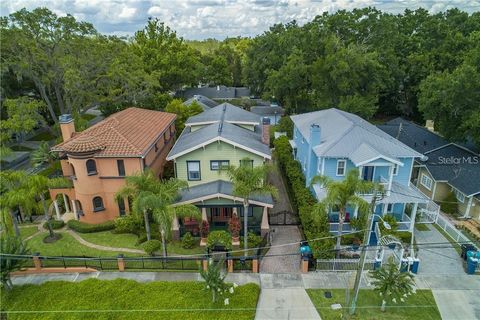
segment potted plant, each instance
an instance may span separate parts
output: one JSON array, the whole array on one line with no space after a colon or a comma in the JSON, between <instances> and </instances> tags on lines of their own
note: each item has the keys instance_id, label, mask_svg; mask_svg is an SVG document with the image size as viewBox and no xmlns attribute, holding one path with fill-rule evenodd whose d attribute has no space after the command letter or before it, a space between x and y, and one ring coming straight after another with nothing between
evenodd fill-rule
<instances>
[{"instance_id":1,"label":"potted plant","mask_svg":"<svg viewBox=\"0 0 480 320\"><path fill-rule=\"evenodd\" d=\"M228 228L232 236L232 241L234 245L239 245L240 243L240 236L239 238L241 226L240 221L237 215L235 214L234 213L232 217L229 221L228 224Z\"/></svg>"},{"instance_id":2,"label":"potted plant","mask_svg":"<svg viewBox=\"0 0 480 320\"><path fill-rule=\"evenodd\" d=\"M208 221L204 220L203 220L200 225L200 232L201 240L200 245L202 246L206 246L208 234L209 234L209 225Z\"/></svg>"}]
</instances>

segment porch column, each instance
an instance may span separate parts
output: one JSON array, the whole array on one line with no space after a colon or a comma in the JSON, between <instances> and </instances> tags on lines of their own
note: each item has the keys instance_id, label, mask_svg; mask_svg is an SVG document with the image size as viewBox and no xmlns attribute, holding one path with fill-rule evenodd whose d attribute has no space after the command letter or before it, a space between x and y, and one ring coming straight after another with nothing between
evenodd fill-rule
<instances>
[{"instance_id":1,"label":"porch column","mask_svg":"<svg viewBox=\"0 0 480 320\"><path fill-rule=\"evenodd\" d=\"M418 207L418 203L414 203L414 208L413 206L411 217L410 230L409 230L412 234L413 236L415 221Z\"/></svg>"},{"instance_id":2,"label":"porch column","mask_svg":"<svg viewBox=\"0 0 480 320\"><path fill-rule=\"evenodd\" d=\"M383 203L383 207L382 210L384 216L387 212L388 207L388 203Z\"/></svg>"},{"instance_id":3,"label":"porch column","mask_svg":"<svg viewBox=\"0 0 480 320\"><path fill-rule=\"evenodd\" d=\"M60 214L60 212L57 200L54 200L53 202L55 209L57 220L60 220L61 219Z\"/></svg>"},{"instance_id":4,"label":"porch column","mask_svg":"<svg viewBox=\"0 0 480 320\"><path fill-rule=\"evenodd\" d=\"M355 219L356 218L358 217L358 209L359 209L358 205L356 205L354 211L353 215Z\"/></svg>"},{"instance_id":5,"label":"porch column","mask_svg":"<svg viewBox=\"0 0 480 320\"><path fill-rule=\"evenodd\" d=\"M201 208L202 216L202 221L208 221L206 210L206 208L204 207Z\"/></svg>"},{"instance_id":6,"label":"porch column","mask_svg":"<svg viewBox=\"0 0 480 320\"><path fill-rule=\"evenodd\" d=\"M172 239L175 240L179 240L180 238L179 224L177 216L176 215L173 217L172 226Z\"/></svg>"},{"instance_id":7,"label":"porch column","mask_svg":"<svg viewBox=\"0 0 480 320\"><path fill-rule=\"evenodd\" d=\"M66 212L70 212L70 208L67 198L65 194L61 194L63 195L64 205L65 203L65 208Z\"/></svg>"},{"instance_id":8,"label":"porch column","mask_svg":"<svg viewBox=\"0 0 480 320\"><path fill-rule=\"evenodd\" d=\"M387 196L390 196L392 186L393 178L393 166L390 166L389 169L389 179L387 192Z\"/></svg>"},{"instance_id":9,"label":"porch column","mask_svg":"<svg viewBox=\"0 0 480 320\"><path fill-rule=\"evenodd\" d=\"M261 224L261 235L262 237L266 235L264 234L267 234L269 230L268 213L268 207L263 207L263 212Z\"/></svg>"},{"instance_id":10,"label":"porch column","mask_svg":"<svg viewBox=\"0 0 480 320\"><path fill-rule=\"evenodd\" d=\"M79 220L78 213L76 205L75 200L71 200L72 202L72 206L74 215L74 219L77 220Z\"/></svg>"},{"instance_id":11,"label":"porch column","mask_svg":"<svg viewBox=\"0 0 480 320\"><path fill-rule=\"evenodd\" d=\"M471 196L468 201L467 207L464 215L462 216L465 218L466 218L470 217L470 213L472 205L473 197L474 196Z\"/></svg>"}]
</instances>

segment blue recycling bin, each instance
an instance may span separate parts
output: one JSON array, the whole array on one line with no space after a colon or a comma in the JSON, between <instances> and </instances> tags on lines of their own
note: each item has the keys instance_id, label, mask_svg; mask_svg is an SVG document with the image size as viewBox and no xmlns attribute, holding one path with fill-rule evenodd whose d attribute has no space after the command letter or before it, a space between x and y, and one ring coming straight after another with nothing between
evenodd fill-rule
<instances>
[{"instance_id":1,"label":"blue recycling bin","mask_svg":"<svg viewBox=\"0 0 480 320\"><path fill-rule=\"evenodd\" d=\"M418 272L419 264L419 259L414 259L412 264L410 268L410 271L415 274L419 273Z\"/></svg>"},{"instance_id":2,"label":"blue recycling bin","mask_svg":"<svg viewBox=\"0 0 480 320\"><path fill-rule=\"evenodd\" d=\"M467 260L471 257L475 257L477 253L476 251L467 251L466 255L467 259Z\"/></svg>"},{"instance_id":3,"label":"blue recycling bin","mask_svg":"<svg viewBox=\"0 0 480 320\"><path fill-rule=\"evenodd\" d=\"M475 271L478 263L478 259L471 257L470 256L467 260L467 274L475 274Z\"/></svg>"},{"instance_id":4,"label":"blue recycling bin","mask_svg":"<svg viewBox=\"0 0 480 320\"><path fill-rule=\"evenodd\" d=\"M382 262L381 260L375 260L374 265L374 270L377 270L381 268Z\"/></svg>"}]
</instances>

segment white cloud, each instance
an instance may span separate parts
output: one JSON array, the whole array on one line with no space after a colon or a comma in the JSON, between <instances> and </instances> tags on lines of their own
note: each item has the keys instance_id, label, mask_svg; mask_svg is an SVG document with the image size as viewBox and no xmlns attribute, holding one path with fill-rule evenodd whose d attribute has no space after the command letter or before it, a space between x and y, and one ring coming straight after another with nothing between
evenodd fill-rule
<instances>
[{"instance_id":1,"label":"white cloud","mask_svg":"<svg viewBox=\"0 0 480 320\"><path fill-rule=\"evenodd\" d=\"M7 15L24 7L30 10L40 6L47 7L54 12L60 15L70 13L78 19L93 23L97 30L103 33L121 35L131 35L136 31L144 27L147 22L148 17L155 17L166 23L180 35L189 39L200 39L209 37L224 38L228 36L254 36L263 32L276 23L285 23L295 19L300 24L306 23L316 16L326 11L332 13L341 9L348 10L370 6L375 6L379 9L390 12L399 13L408 8L412 9L423 7L432 12L436 12L456 7L471 13L480 10L479 0L444 0L440 1L424 0L9 0L0 1L1 15Z\"/></svg>"}]
</instances>

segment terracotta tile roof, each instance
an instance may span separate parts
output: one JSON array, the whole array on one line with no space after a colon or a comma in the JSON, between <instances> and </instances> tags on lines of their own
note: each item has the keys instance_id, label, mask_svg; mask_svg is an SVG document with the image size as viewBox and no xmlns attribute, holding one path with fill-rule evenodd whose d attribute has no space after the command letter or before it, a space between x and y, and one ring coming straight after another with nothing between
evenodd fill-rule
<instances>
[{"instance_id":1,"label":"terracotta tile roof","mask_svg":"<svg viewBox=\"0 0 480 320\"><path fill-rule=\"evenodd\" d=\"M132 107L114 114L82 132L76 134L70 139L53 147L51 151L61 151L69 153L96 152L95 156L105 157L108 156L140 156L144 155L152 144L159 136L176 118L175 114L138 108Z\"/></svg>"}]
</instances>

